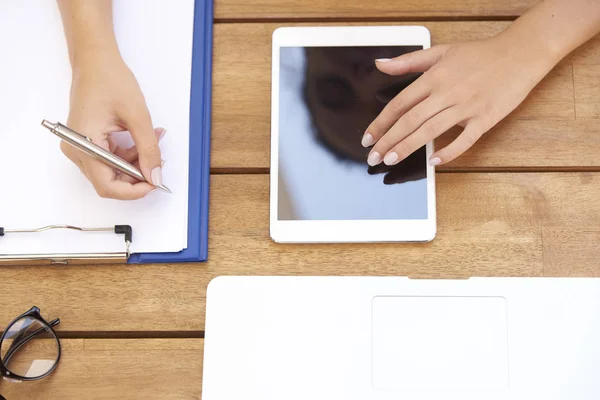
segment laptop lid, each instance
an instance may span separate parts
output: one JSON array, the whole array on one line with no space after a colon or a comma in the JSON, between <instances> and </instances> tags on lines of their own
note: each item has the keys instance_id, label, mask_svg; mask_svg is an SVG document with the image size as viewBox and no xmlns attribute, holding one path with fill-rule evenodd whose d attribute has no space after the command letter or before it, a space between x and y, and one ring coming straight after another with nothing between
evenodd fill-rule
<instances>
[{"instance_id":1,"label":"laptop lid","mask_svg":"<svg viewBox=\"0 0 600 400\"><path fill-rule=\"evenodd\" d=\"M220 277L210 282L207 298L203 399L214 400L239 398L268 400L283 399L407 400L460 399L600 399L600 280L577 278L475 278L464 280L418 280L390 277Z\"/></svg>"}]
</instances>

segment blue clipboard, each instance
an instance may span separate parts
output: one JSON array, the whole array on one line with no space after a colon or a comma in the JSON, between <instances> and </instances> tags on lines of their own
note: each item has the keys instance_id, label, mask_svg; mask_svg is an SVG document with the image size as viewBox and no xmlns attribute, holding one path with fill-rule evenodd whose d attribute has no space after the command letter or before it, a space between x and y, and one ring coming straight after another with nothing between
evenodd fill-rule
<instances>
[{"instance_id":1,"label":"blue clipboard","mask_svg":"<svg viewBox=\"0 0 600 400\"><path fill-rule=\"evenodd\" d=\"M187 248L179 252L167 253L148 253L132 254L127 261L132 264L151 263L199 262L206 261L208 256L208 220L210 165L210 137L211 115L212 75L213 13L213 0L196 0L194 10L194 29L192 63L190 103L190 136L188 222L188 243Z\"/></svg>"}]
</instances>

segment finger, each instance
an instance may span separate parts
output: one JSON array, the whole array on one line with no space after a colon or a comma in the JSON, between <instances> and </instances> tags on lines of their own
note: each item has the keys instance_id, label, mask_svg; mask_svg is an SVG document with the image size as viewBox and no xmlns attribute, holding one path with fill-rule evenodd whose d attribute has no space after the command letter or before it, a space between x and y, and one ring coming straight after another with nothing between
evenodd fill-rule
<instances>
[{"instance_id":1,"label":"finger","mask_svg":"<svg viewBox=\"0 0 600 400\"><path fill-rule=\"evenodd\" d=\"M128 162L132 164L138 160L138 153L137 146L135 145L128 148L124 148L119 146L117 146L112 150L114 154L122 158ZM158 143L163 138L167 130L163 128L155 128L154 130Z\"/></svg>"},{"instance_id":2,"label":"finger","mask_svg":"<svg viewBox=\"0 0 600 400\"><path fill-rule=\"evenodd\" d=\"M142 198L155 189L152 185L144 182L133 184L122 180L116 179L116 174L114 170L98 161L93 159L84 159L83 162L88 177L100 197L122 200L136 200Z\"/></svg>"},{"instance_id":3,"label":"finger","mask_svg":"<svg viewBox=\"0 0 600 400\"><path fill-rule=\"evenodd\" d=\"M401 117L377 142L369 154L367 161L369 165L375 165L381 162L392 148L419 129L424 123L446 108L440 97L429 97L414 107Z\"/></svg>"},{"instance_id":4,"label":"finger","mask_svg":"<svg viewBox=\"0 0 600 400\"><path fill-rule=\"evenodd\" d=\"M127 148L120 147L116 147L113 151L114 154L123 159L131 164L138 160L138 152L136 147L134 144L134 146Z\"/></svg>"},{"instance_id":5,"label":"finger","mask_svg":"<svg viewBox=\"0 0 600 400\"><path fill-rule=\"evenodd\" d=\"M119 180L113 180L108 188L108 194L109 198L120 200L129 200L127 201L137 200L143 198L156 189L155 187L145 182L141 182L133 184Z\"/></svg>"},{"instance_id":6,"label":"finger","mask_svg":"<svg viewBox=\"0 0 600 400\"><path fill-rule=\"evenodd\" d=\"M396 184L425 179L427 174L427 169L424 161L426 158L426 147L423 146L405 159L397 164L387 168L390 168L390 172L385 175L384 180L384 184Z\"/></svg>"},{"instance_id":7,"label":"finger","mask_svg":"<svg viewBox=\"0 0 600 400\"><path fill-rule=\"evenodd\" d=\"M115 180L118 180L132 184L134 184L140 182L137 178L132 177L126 174L119 172L118 172L115 177Z\"/></svg>"},{"instance_id":8,"label":"finger","mask_svg":"<svg viewBox=\"0 0 600 400\"><path fill-rule=\"evenodd\" d=\"M117 171L116 178L114 178L120 180L134 184L140 182L137 178L128 175L119 171ZM140 169L139 162L139 161L135 160L137 161L132 162L132 164L135 168ZM164 161L163 164L164 166Z\"/></svg>"},{"instance_id":9,"label":"finger","mask_svg":"<svg viewBox=\"0 0 600 400\"><path fill-rule=\"evenodd\" d=\"M475 120L468 123L462 133L457 138L444 148L438 151L432 155L429 161L430 165L439 165L447 163L455 159L466 151L475 144L480 137L487 131L482 124Z\"/></svg>"},{"instance_id":10,"label":"finger","mask_svg":"<svg viewBox=\"0 0 600 400\"><path fill-rule=\"evenodd\" d=\"M116 175L115 179L116 179L134 184L140 182L137 178L133 177L119 171L116 171ZM140 169L139 161L136 160L130 163L138 169ZM164 167L165 162L163 160L160 167Z\"/></svg>"},{"instance_id":11,"label":"finger","mask_svg":"<svg viewBox=\"0 0 600 400\"><path fill-rule=\"evenodd\" d=\"M449 46L447 45L438 45L428 49L407 53L392 59L375 59L377 68L382 72L391 75L401 75L414 72L424 72L428 70L440 60L448 50Z\"/></svg>"},{"instance_id":12,"label":"finger","mask_svg":"<svg viewBox=\"0 0 600 400\"><path fill-rule=\"evenodd\" d=\"M382 111L367 128L363 136L361 143L364 147L369 147L381 139L382 136L406 113L429 96L430 92L430 87L427 79L422 76L402 91L387 104Z\"/></svg>"},{"instance_id":13,"label":"finger","mask_svg":"<svg viewBox=\"0 0 600 400\"><path fill-rule=\"evenodd\" d=\"M457 107L452 107L441 112L425 122L422 126L391 149L384 157L384 163L388 165L395 165L405 159L417 150L436 138L460 122L463 118L459 108Z\"/></svg>"},{"instance_id":14,"label":"finger","mask_svg":"<svg viewBox=\"0 0 600 400\"><path fill-rule=\"evenodd\" d=\"M116 171L116 175L115 179L120 180L134 184L140 182L137 178L133 177L121 172L122 171ZM135 168L140 169L139 163L140 162L136 160L131 163ZM163 164L164 166L164 161Z\"/></svg>"},{"instance_id":15,"label":"finger","mask_svg":"<svg viewBox=\"0 0 600 400\"><path fill-rule=\"evenodd\" d=\"M147 181L155 185L162 185L161 152L159 147L157 138L152 127L150 116L145 106L137 108L124 118L126 125L132 136L137 149L142 173Z\"/></svg>"}]
</instances>

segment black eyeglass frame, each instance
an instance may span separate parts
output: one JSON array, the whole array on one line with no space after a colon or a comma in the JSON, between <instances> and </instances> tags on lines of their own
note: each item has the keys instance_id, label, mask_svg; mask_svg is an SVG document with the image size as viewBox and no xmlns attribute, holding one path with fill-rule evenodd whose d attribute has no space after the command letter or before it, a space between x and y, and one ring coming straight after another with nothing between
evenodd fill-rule
<instances>
[{"instance_id":1,"label":"black eyeglass frame","mask_svg":"<svg viewBox=\"0 0 600 400\"><path fill-rule=\"evenodd\" d=\"M34 306L31 309L14 319L7 327L0 338L0 347L10 329L19 319L28 318L35 319L45 327L37 330L31 333L27 336L23 338L18 338L16 344L12 344L4 358L10 360L11 356L24 345L41 332L42 329L49 328L58 344L58 354L55 363L51 369L41 376L35 377L25 377L15 374L7 369L4 364L4 360L0 358L0 375L5 378L21 381L33 381L42 379L46 377L54 371L58 364L61 356L61 346L60 341L53 328L60 323L60 319L56 318L48 323L41 315L38 307Z\"/></svg>"}]
</instances>

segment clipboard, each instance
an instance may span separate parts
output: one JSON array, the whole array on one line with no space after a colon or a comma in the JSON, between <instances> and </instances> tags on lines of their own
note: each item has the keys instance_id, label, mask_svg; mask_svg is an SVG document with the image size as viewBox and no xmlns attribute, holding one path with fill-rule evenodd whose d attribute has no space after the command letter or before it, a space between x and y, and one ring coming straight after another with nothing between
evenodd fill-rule
<instances>
[{"instance_id":1,"label":"clipboard","mask_svg":"<svg viewBox=\"0 0 600 400\"><path fill-rule=\"evenodd\" d=\"M188 214L188 244L187 248L177 253L154 253L132 254L127 262L132 264L147 263L192 262L202 262L207 260L208 254L208 220L210 165L210 140L212 85L213 8L213 0L195 0L194 27L190 108L190 140Z\"/></svg>"},{"instance_id":2,"label":"clipboard","mask_svg":"<svg viewBox=\"0 0 600 400\"><path fill-rule=\"evenodd\" d=\"M193 40L190 103L190 121L188 217L188 245L183 251L169 253L129 253L130 245L135 238L135 226L119 225L104 227L82 227L67 225L54 225L30 229L19 229L19 227L0 227L0 240L7 235L17 235L22 233L41 234L49 230L64 229L79 231L83 234L91 232L102 234L114 234L123 236L123 251L102 253L73 253L63 254L57 253L4 255L0 254L0 265L63 265L124 263L133 264L155 263L200 262L206 261L208 257L208 216L210 169L210 143L212 76L213 8L213 0L194 0Z\"/></svg>"}]
</instances>

